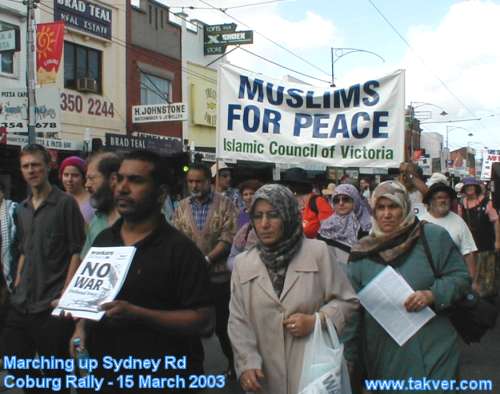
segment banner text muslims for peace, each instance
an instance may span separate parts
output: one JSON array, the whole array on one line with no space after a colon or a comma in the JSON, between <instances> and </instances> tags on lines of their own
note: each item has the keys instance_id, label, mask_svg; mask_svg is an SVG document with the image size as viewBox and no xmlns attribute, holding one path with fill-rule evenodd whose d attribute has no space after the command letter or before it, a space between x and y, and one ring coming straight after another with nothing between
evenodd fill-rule
<instances>
[{"instance_id":1,"label":"banner text muslims for peace","mask_svg":"<svg viewBox=\"0 0 500 394\"><path fill-rule=\"evenodd\" d=\"M371 80L342 89L325 89L268 78L254 74L241 72L234 67L225 65L219 70L219 84L217 157L223 159L258 161L291 164L315 164L322 163L328 166L375 167L398 167L403 158L404 144L404 71L398 71L386 77Z\"/></svg>"}]
</instances>

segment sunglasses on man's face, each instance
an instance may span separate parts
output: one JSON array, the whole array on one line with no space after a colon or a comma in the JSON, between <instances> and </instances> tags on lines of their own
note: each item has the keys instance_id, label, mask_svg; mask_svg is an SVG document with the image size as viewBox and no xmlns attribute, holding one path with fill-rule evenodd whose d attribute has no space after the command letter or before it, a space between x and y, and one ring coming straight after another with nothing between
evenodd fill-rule
<instances>
[{"instance_id":1,"label":"sunglasses on man's face","mask_svg":"<svg viewBox=\"0 0 500 394\"><path fill-rule=\"evenodd\" d=\"M334 197L333 200L332 200L334 204L339 204L340 202L345 203L351 203L353 201L352 198L345 196L338 196Z\"/></svg>"}]
</instances>

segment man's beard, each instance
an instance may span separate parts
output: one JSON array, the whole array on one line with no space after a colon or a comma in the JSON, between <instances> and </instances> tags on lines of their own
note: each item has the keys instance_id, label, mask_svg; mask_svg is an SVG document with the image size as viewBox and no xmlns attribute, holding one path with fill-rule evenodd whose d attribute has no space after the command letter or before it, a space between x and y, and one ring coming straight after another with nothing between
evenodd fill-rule
<instances>
[{"instance_id":1,"label":"man's beard","mask_svg":"<svg viewBox=\"0 0 500 394\"><path fill-rule=\"evenodd\" d=\"M143 199L139 201L135 201L133 204L133 209L130 211L126 211L120 212L121 216L127 221L136 223L141 222L148 218L152 216L156 211L161 212L161 204L159 201L159 194L154 192L149 194Z\"/></svg>"},{"instance_id":2,"label":"man's beard","mask_svg":"<svg viewBox=\"0 0 500 394\"><path fill-rule=\"evenodd\" d=\"M108 183L104 183L99 189L97 189L95 193L91 195L90 202L93 208L95 208L97 212L102 213L109 213L114 207L113 191Z\"/></svg>"},{"instance_id":3,"label":"man's beard","mask_svg":"<svg viewBox=\"0 0 500 394\"><path fill-rule=\"evenodd\" d=\"M432 211L441 216L446 216L449 212L451 208L450 204L442 204L434 203L434 201L431 205Z\"/></svg>"},{"instance_id":4,"label":"man's beard","mask_svg":"<svg viewBox=\"0 0 500 394\"><path fill-rule=\"evenodd\" d=\"M208 191L200 190L198 191L191 191L190 194L192 198L202 198L208 195Z\"/></svg>"}]
</instances>

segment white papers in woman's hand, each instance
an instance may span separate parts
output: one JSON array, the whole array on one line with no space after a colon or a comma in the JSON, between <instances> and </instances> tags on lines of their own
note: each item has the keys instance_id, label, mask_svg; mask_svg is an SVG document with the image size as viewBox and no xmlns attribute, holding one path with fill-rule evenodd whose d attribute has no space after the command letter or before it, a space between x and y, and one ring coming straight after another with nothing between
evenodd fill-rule
<instances>
[{"instance_id":1,"label":"white papers in woman's hand","mask_svg":"<svg viewBox=\"0 0 500 394\"><path fill-rule=\"evenodd\" d=\"M431 319L436 315L428 306L418 312L407 312L404 303L406 300L414 291L402 276L397 273L390 265L383 270L379 274L357 294L362 305L370 314L401 347L423 326Z\"/></svg>"}]
</instances>

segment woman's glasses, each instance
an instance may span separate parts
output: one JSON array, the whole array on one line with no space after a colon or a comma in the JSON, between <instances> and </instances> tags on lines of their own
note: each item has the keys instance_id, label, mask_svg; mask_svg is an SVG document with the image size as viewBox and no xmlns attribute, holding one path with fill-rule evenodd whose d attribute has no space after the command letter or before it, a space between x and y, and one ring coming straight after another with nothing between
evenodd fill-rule
<instances>
[{"instance_id":1,"label":"woman's glasses","mask_svg":"<svg viewBox=\"0 0 500 394\"><path fill-rule=\"evenodd\" d=\"M261 221L265 217L269 220L273 220L280 219L280 215L278 211L272 210L274 211L262 212L257 212L251 215L251 219L254 221Z\"/></svg>"},{"instance_id":2,"label":"woman's glasses","mask_svg":"<svg viewBox=\"0 0 500 394\"><path fill-rule=\"evenodd\" d=\"M352 198L347 196L337 196L332 199L334 205L335 204L339 204L340 202L345 203L352 203Z\"/></svg>"}]
</instances>

